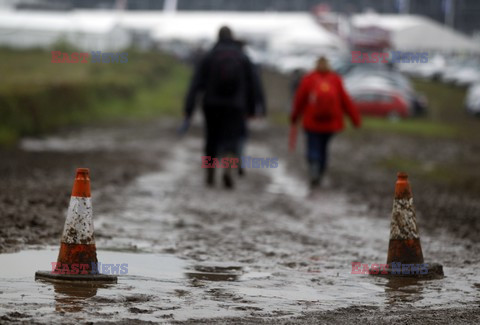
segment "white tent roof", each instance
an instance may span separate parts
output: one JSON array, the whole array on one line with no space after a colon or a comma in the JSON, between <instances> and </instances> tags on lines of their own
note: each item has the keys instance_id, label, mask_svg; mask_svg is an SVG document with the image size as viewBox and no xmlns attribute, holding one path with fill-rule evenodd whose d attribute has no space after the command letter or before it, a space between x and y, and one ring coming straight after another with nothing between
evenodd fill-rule
<instances>
[{"instance_id":1,"label":"white tent roof","mask_svg":"<svg viewBox=\"0 0 480 325\"><path fill-rule=\"evenodd\" d=\"M306 13L242 12L180 12L172 13L145 11L85 10L76 10L68 12L10 11L0 11L0 30L19 30L33 34L37 31L53 35L60 34L70 34L75 35L79 33L87 34L100 35L121 29L134 30L142 30L150 33L151 37L158 41L179 40L187 42L213 42L217 37L218 29L223 25L227 25L232 28L237 37L262 41L272 50L281 53L290 53L301 50L322 48L337 49L344 49L344 42L336 35L331 33L315 22L313 17ZM24 42L30 41L25 38Z\"/></svg>"},{"instance_id":2,"label":"white tent roof","mask_svg":"<svg viewBox=\"0 0 480 325\"><path fill-rule=\"evenodd\" d=\"M302 19L287 25L276 33L271 42L273 48L286 50L288 49L297 48L301 49L302 47L314 49L323 48L331 48L342 49L346 46L342 40L336 35L328 31L316 23L310 16L307 16Z\"/></svg>"},{"instance_id":3,"label":"white tent roof","mask_svg":"<svg viewBox=\"0 0 480 325\"><path fill-rule=\"evenodd\" d=\"M64 31L68 31L71 27L69 15L65 15L64 13L50 12L47 13L43 12L38 12L18 11L2 10L0 13L0 29L34 30L41 30Z\"/></svg>"},{"instance_id":4,"label":"white tent roof","mask_svg":"<svg viewBox=\"0 0 480 325\"><path fill-rule=\"evenodd\" d=\"M374 13L367 13L353 16L351 21L353 26L358 28L367 27L378 27L391 32L391 39L394 49L408 51L431 51L454 52L469 52L480 53L480 47L473 39L450 28L440 24L426 17L414 15L382 15Z\"/></svg>"},{"instance_id":5,"label":"white tent roof","mask_svg":"<svg viewBox=\"0 0 480 325\"><path fill-rule=\"evenodd\" d=\"M250 37L261 38L267 41L276 49L283 49L287 47L292 49L296 46L312 46L343 47L343 42L335 35L329 32L315 22L309 14L299 13L269 13L265 12L257 13L218 12L179 12L161 17L159 24L153 31L152 35L154 39L160 40L171 39L198 40L207 39L214 40L220 27L224 25L230 26L236 34L241 37L246 35Z\"/></svg>"},{"instance_id":6,"label":"white tent roof","mask_svg":"<svg viewBox=\"0 0 480 325\"><path fill-rule=\"evenodd\" d=\"M65 12L28 11L0 10L0 45L5 45L19 48L44 47L49 47L62 37L72 43L76 43L81 49L116 50L121 49L126 47L130 44L131 38L128 32L120 26L119 21L116 15L105 15L101 19L86 12L79 12L75 11Z\"/></svg>"},{"instance_id":7,"label":"white tent roof","mask_svg":"<svg viewBox=\"0 0 480 325\"><path fill-rule=\"evenodd\" d=\"M86 12L55 12L33 11L16 11L2 10L0 13L0 29L32 30L33 31L49 31L53 33L81 32L95 34L102 34L109 33L112 29L117 28L118 21L114 15L103 16L100 20Z\"/></svg>"},{"instance_id":8,"label":"white tent roof","mask_svg":"<svg viewBox=\"0 0 480 325\"><path fill-rule=\"evenodd\" d=\"M422 24L421 20L419 16L411 15L382 15L375 13L365 13L363 14L358 14L353 16L351 21L352 21L353 26L358 28L375 26L386 30L393 31L400 31L410 27L415 26Z\"/></svg>"},{"instance_id":9,"label":"white tent roof","mask_svg":"<svg viewBox=\"0 0 480 325\"><path fill-rule=\"evenodd\" d=\"M126 29L151 30L160 23L164 16L169 15L159 11L132 11L110 10L75 10L75 15L85 16L95 22L113 19Z\"/></svg>"},{"instance_id":10,"label":"white tent roof","mask_svg":"<svg viewBox=\"0 0 480 325\"><path fill-rule=\"evenodd\" d=\"M472 38L456 32L453 30L436 23L432 23L423 25L413 26L402 31L394 34L393 40L396 47L403 50L417 50L421 49L445 52L469 52L480 53L480 45L475 42Z\"/></svg>"}]
</instances>

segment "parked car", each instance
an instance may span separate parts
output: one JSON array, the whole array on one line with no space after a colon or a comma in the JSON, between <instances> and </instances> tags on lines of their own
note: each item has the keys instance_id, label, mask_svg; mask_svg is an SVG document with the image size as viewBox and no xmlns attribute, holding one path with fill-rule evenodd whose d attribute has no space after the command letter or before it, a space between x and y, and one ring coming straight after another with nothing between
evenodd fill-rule
<instances>
[{"instance_id":1,"label":"parked car","mask_svg":"<svg viewBox=\"0 0 480 325\"><path fill-rule=\"evenodd\" d=\"M400 73L395 71L383 70L374 70L370 71L358 71L350 73L345 77L345 83L347 87L354 87L357 85L367 85L365 84L383 85L399 89L404 92L413 92L413 88L411 85L409 80Z\"/></svg>"},{"instance_id":2,"label":"parked car","mask_svg":"<svg viewBox=\"0 0 480 325\"><path fill-rule=\"evenodd\" d=\"M438 80L446 67L446 61L445 57L439 54L435 54L431 59L430 57L427 63L401 63L397 64L398 69L402 72L407 74L411 76L425 79Z\"/></svg>"},{"instance_id":3,"label":"parked car","mask_svg":"<svg viewBox=\"0 0 480 325\"><path fill-rule=\"evenodd\" d=\"M408 111L408 116L417 116L427 114L428 103L425 97L414 90L411 85L408 79L396 72L389 72L386 74L377 71L373 73L365 75L360 75L356 74L345 79L345 85L348 92L356 95L361 94L364 92L370 92L377 91L382 96L385 92L394 93L407 103Z\"/></svg>"},{"instance_id":4,"label":"parked car","mask_svg":"<svg viewBox=\"0 0 480 325\"><path fill-rule=\"evenodd\" d=\"M457 73L461 66L461 63L457 61L450 61L445 68L441 74L440 78L442 82L447 83L453 83L454 77L456 73Z\"/></svg>"},{"instance_id":5,"label":"parked car","mask_svg":"<svg viewBox=\"0 0 480 325\"><path fill-rule=\"evenodd\" d=\"M480 83L478 83L473 85L468 89L465 101L465 107L468 113L480 117Z\"/></svg>"},{"instance_id":6,"label":"parked car","mask_svg":"<svg viewBox=\"0 0 480 325\"><path fill-rule=\"evenodd\" d=\"M384 117L392 119L405 118L411 116L411 110L409 104L402 95L401 93L390 91L375 89L366 90L366 89L360 92L351 94L353 101L356 107L362 115Z\"/></svg>"},{"instance_id":7,"label":"parked car","mask_svg":"<svg viewBox=\"0 0 480 325\"><path fill-rule=\"evenodd\" d=\"M383 116L388 116L393 118L414 116L426 114L428 105L426 98L415 91L409 79L399 71L395 70L395 66L390 64L354 64L344 59L333 60L332 67L339 73L343 75L344 83L346 89L353 98L362 113L366 115Z\"/></svg>"},{"instance_id":8,"label":"parked car","mask_svg":"<svg viewBox=\"0 0 480 325\"><path fill-rule=\"evenodd\" d=\"M458 86L468 86L472 84L480 82L480 68L477 63L473 62L469 63L464 66L455 74L454 79L454 83Z\"/></svg>"},{"instance_id":9,"label":"parked car","mask_svg":"<svg viewBox=\"0 0 480 325\"><path fill-rule=\"evenodd\" d=\"M444 71L441 77L441 80L446 83L464 86L474 83L480 80L480 69L478 63L474 61L468 60L470 61L454 61L449 64Z\"/></svg>"}]
</instances>

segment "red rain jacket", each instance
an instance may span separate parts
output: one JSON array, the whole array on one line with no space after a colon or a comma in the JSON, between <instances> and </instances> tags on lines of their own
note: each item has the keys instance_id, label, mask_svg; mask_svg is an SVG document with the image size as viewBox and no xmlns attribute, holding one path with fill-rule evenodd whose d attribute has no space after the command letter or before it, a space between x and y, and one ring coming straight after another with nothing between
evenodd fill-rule
<instances>
[{"instance_id":1,"label":"red rain jacket","mask_svg":"<svg viewBox=\"0 0 480 325\"><path fill-rule=\"evenodd\" d=\"M295 94L294 105L291 117L291 122L294 123L303 115L303 126L305 130L313 132L324 133L329 133L341 131L344 127L344 114L348 114L353 124L358 128L361 124L360 116L351 99L344 89L341 78L335 72L320 72L315 70L304 77L301 82Z\"/></svg>"}]
</instances>

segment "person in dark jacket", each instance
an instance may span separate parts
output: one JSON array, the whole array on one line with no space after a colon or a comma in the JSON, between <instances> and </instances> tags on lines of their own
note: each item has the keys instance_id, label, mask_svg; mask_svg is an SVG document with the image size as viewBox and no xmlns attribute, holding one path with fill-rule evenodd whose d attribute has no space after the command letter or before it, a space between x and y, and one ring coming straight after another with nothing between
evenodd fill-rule
<instances>
[{"instance_id":1,"label":"person in dark jacket","mask_svg":"<svg viewBox=\"0 0 480 325\"><path fill-rule=\"evenodd\" d=\"M303 116L303 128L305 129L307 142L307 159L309 167L310 184L313 189L319 185L326 169L328 154L328 144L333 134L341 131L344 127L344 114L348 115L355 127L360 127L361 123L361 118L350 97L345 90L341 79L337 74L331 71L326 57L321 57L317 62L317 66L315 70L306 75L302 80L295 94L293 110L291 114L291 122L294 126L299 118Z\"/></svg>"},{"instance_id":2,"label":"person in dark jacket","mask_svg":"<svg viewBox=\"0 0 480 325\"><path fill-rule=\"evenodd\" d=\"M243 43L234 40L232 31L225 26L220 29L218 41L208 53L201 59L196 68L186 98L184 111L187 124L194 112L197 96L203 94L202 108L205 120L205 155L213 158L230 157L238 157L244 140L247 134L246 118L253 114L259 97L258 82L254 66L242 49ZM227 188L232 188L234 184L230 168L224 168L223 182ZM209 186L214 185L215 168L206 168L207 176L206 181Z\"/></svg>"}]
</instances>

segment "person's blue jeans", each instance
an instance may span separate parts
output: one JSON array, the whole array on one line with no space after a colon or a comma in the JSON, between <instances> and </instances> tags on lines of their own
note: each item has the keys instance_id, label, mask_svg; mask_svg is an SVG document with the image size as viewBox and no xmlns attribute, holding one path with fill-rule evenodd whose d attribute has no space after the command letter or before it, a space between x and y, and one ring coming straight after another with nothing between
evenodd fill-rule
<instances>
[{"instance_id":1,"label":"person's blue jeans","mask_svg":"<svg viewBox=\"0 0 480 325\"><path fill-rule=\"evenodd\" d=\"M324 173L326 169L328 160L328 145L333 133L321 133L306 131L307 145L307 160L309 164L310 173L311 181L318 182Z\"/></svg>"}]
</instances>

